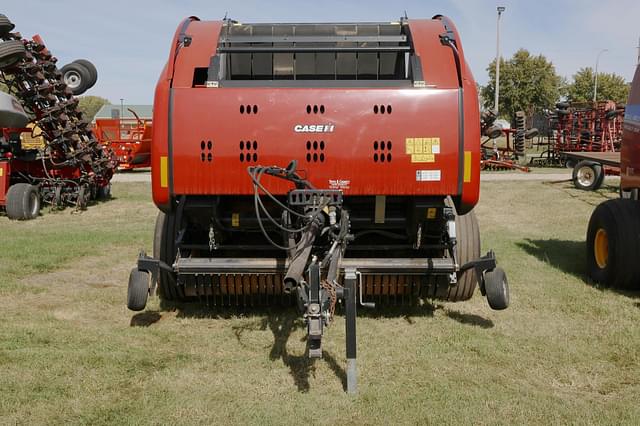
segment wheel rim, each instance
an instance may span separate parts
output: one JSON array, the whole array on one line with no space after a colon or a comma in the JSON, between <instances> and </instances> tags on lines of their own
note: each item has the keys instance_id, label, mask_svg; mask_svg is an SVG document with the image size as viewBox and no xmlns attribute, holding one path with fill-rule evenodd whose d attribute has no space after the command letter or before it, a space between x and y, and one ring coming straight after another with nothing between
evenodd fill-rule
<instances>
[{"instance_id":1,"label":"wheel rim","mask_svg":"<svg viewBox=\"0 0 640 426\"><path fill-rule=\"evenodd\" d=\"M72 89L79 87L81 82L81 78L80 74L75 71L68 71L64 76L64 81L67 86Z\"/></svg>"},{"instance_id":2,"label":"wheel rim","mask_svg":"<svg viewBox=\"0 0 640 426\"><path fill-rule=\"evenodd\" d=\"M594 255L596 263L600 269L606 268L608 264L608 252L609 246L608 241L608 237L607 233L604 229L600 228L596 233L594 243Z\"/></svg>"},{"instance_id":3,"label":"wheel rim","mask_svg":"<svg viewBox=\"0 0 640 426\"><path fill-rule=\"evenodd\" d=\"M595 174L592 168L588 166L584 166L579 169L577 173L577 177L578 183L582 186L586 187L590 186L594 183L595 179Z\"/></svg>"},{"instance_id":4,"label":"wheel rim","mask_svg":"<svg viewBox=\"0 0 640 426\"><path fill-rule=\"evenodd\" d=\"M39 199L37 193L33 192L29 195L30 200L31 212L31 216L35 217L38 213L39 207Z\"/></svg>"}]
</instances>

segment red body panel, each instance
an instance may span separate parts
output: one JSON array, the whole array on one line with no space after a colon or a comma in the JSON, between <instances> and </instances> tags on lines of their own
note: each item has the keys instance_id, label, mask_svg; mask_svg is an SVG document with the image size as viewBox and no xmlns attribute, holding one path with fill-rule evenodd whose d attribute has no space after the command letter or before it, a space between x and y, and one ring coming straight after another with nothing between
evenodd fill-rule
<instances>
[{"instance_id":1,"label":"red body panel","mask_svg":"<svg viewBox=\"0 0 640 426\"><path fill-rule=\"evenodd\" d=\"M298 170L306 170L308 179L318 188L338 187L347 195L459 196L467 211L477 203L479 192L480 131L476 84L466 65L456 28L447 20L446 28L454 34L460 55L463 94L460 98L458 75L452 49L440 42L439 35L446 32L443 20L408 21L415 53L421 59L425 88L217 88L193 87L194 68L207 67L215 52L222 22L183 21L176 32L168 62L157 85L154 104L154 127L152 149L152 178L154 202L163 209L169 208L170 194L251 194L252 186L246 168L257 164L286 166L291 159L298 160ZM439 138L439 152L426 161L407 153L407 146L416 138L434 143L434 138ZM318 125L333 126L333 131L324 133L301 133L294 131L295 125ZM269 189L275 193L286 193L291 185L270 180ZM374 105L391 105L392 114L374 114ZM307 114L306 105L324 105L325 113ZM257 105L258 114L240 113L240 105ZM182 32L192 38L189 47L181 46L179 40ZM440 179L423 180L432 171L440 171ZM239 147L250 140L252 150ZM163 183L163 160L168 164ZM251 161L241 161L241 154L250 156ZM458 147L462 141L466 155ZM313 154L318 154L318 161L313 162ZM464 177L461 194L458 187ZM318 142L318 148L313 150L313 142ZM253 140L257 143L257 150L253 149ZM385 162L379 161L384 152Z\"/></svg>"},{"instance_id":2,"label":"red body panel","mask_svg":"<svg viewBox=\"0 0 640 426\"><path fill-rule=\"evenodd\" d=\"M636 69L627 106L626 105L623 133L623 139L621 149L621 187L626 190L636 188L640 188L640 65Z\"/></svg>"}]
</instances>

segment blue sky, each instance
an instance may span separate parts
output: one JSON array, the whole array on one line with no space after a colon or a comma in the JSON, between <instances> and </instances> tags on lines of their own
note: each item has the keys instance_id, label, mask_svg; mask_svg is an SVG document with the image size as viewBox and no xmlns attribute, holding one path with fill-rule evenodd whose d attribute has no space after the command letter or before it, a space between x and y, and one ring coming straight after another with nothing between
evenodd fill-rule
<instances>
[{"instance_id":1,"label":"blue sky","mask_svg":"<svg viewBox=\"0 0 640 426\"><path fill-rule=\"evenodd\" d=\"M495 56L496 8L498 4L506 6L501 25L502 55L509 58L521 46L536 54L541 53L553 62L559 74L569 77L581 67L594 66L596 56L601 49L610 49L601 56L599 70L606 72L615 72L630 80L636 65L638 40L640 36L640 0L599 1L589 0L525 1L443 0L439 1L401 0L340 1L336 0L302 1L187 0L183 1L157 0L124 1L120 0L26 0L9 2L4 0L0 12L8 16L24 36L42 35L47 45L63 64L79 58L89 59L97 65L100 76L97 85L87 93L105 97L118 104L121 97L128 103L151 103L156 80L168 55L170 40L180 20L191 15L210 20L221 19L227 11L229 16L242 22L297 22L386 21L397 19L406 10L409 18L429 18L436 14L444 14L453 19L460 31L467 58L477 80L483 85L487 80L486 66Z\"/></svg>"}]
</instances>

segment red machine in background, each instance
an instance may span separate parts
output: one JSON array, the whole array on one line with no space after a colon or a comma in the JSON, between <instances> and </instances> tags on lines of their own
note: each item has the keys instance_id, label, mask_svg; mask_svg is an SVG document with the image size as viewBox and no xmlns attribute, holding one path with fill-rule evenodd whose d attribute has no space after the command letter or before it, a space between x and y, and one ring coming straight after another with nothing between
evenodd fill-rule
<instances>
[{"instance_id":1,"label":"red machine in background","mask_svg":"<svg viewBox=\"0 0 640 426\"><path fill-rule=\"evenodd\" d=\"M290 301L297 305L307 324L309 357L321 357L323 329L331 323L338 300L345 303L347 347L347 388L355 391L355 301L368 308L376 304L411 304L430 297L456 301L469 300L478 284L493 309L505 309L509 303L506 275L497 265L493 251L481 257L478 225L473 209L479 199L480 122L476 84L465 59L457 29L448 18L436 15L433 19L370 23L243 24L229 20L214 22L189 18L182 22L175 33L168 60L156 87L153 122L152 173L153 200L160 210L157 220L153 258L142 253L129 279L128 305L131 310L144 310L148 294L157 288L163 300L199 299L211 306L264 305Z\"/></svg>"},{"instance_id":2,"label":"red machine in background","mask_svg":"<svg viewBox=\"0 0 640 426\"><path fill-rule=\"evenodd\" d=\"M100 118L95 120L94 133L99 141L114 152L118 161L118 170L130 170L136 168L141 168L150 167L151 163L151 151L152 121L147 119L141 119L133 109L127 109L136 117L132 119L126 118L118 118L106 119Z\"/></svg>"},{"instance_id":3,"label":"red machine in background","mask_svg":"<svg viewBox=\"0 0 640 426\"><path fill-rule=\"evenodd\" d=\"M620 164L620 198L605 201L596 207L590 218L587 234L587 264L589 276L596 282L615 287L640 290L640 263L637 258L640 251L640 202L639 198L640 186L640 66L637 66L633 81L623 123ZM598 162L598 155L593 159Z\"/></svg>"}]
</instances>

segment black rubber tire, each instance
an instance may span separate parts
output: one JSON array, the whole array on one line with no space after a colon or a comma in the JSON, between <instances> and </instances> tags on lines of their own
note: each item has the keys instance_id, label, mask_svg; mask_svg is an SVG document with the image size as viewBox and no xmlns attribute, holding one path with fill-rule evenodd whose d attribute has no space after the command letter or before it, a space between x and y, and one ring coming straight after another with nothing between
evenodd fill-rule
<instances>
[{"instance_id":1,"label":"black rubber tire","mask_svg":"<svg viewBox=\"0 0 640 426\"><path fill-rule=\"evenodd\" d=\"M638 253L640 253L640 202L628 199L612 199L604 202L597 206L593 212L590 219L587 232L587 266L589 277L594 281L612 287L640 290L640 262L638 262ZM595 241L598 230L604 230L607 239L606 250L606 261L600 266L596 259Z\"/></svg>"},{"instance_id":2,"label":"black rubber tire","mask_svg":"<svg viewBox=\"0 0 640 426\"><path fill-rule=\"evenodd\" d=\"M62 78L67 86L75 96L81 95L83 93L88 89L91 78L89 70L84 66L80 64L72 62L72 63L66 65L61 68Z\"/></svg>"},{"instance_id":3,"label":"black rubber tire","mask_svg":"<svg viewBox=\"0 0 640 426\"><path fill-rule=\"evenodd\" d=\"M603 183L605 174L601 164L586 160L582 160L573 167L572 178L575 188L583 190L592 191L599 189Z\"/></svg>"},{"instance_id":4,"label":"black rubber tire","mask_svg":"<svg viewBox=\"0 0 640 426\"><path fill-rule=\"evenodd\" d=\"M6 35L10 32L15 28L15 26L5 15L1 14L0 15L0 37L2 37Z\"/></svg>"},{"instance_id":5,"label":"black rubber tire","mask_svg":"<svg viewBox=\"0 0 640 426\"><path fill-rule=\"evenodd\" d=\"M456 235L457 239L456 252L459 264L463 265L468 262L480 258L480 251L481 247L479 227L474 210L464 215L456 215ZM453 302L469 300L472 296L478 282L475 270L472 268L458 275L458 281L456 285L449 287L446 300Z\"/></svg>"},{"instance_id":6,"label":"black rubber tire","mask_svg":"<svg viewBox=\"0 0 640 426\"><path fill-rule=\"evenodd\" d=\"M133 268L130 273L129 278L127 294L127 308L133 311L140 311L145 308L149 292L149 273L145 271L141 271L136 268Z\"/></svg>"},{"instance_id":7,"label":"black rubber tire","mask_svg":"<svg viewBox=\"0 0 640 426\"><path fill-rule=\"evenodd\" d=\"M174 242L176 234L175 225L175 215L159 212L156 221L153 246L153 257L162 261L169 265L173 265L176 255L175 245ZM167 301L180 301L184 299L184 295L182 289L178 286L174 275L166 271L160 270L157 286L160 299Z\"/></svg>"},{"instance_id":8,"label":"black rubber tire","mask_svg":"<svg viewBox=\"0 0 640 426\"><path fill-rule=\"evenodd\" d=\"M108 184L104 186L98 187L97 192L97 196L96 194L97 199L102 200L106 200L111 198L111 185L109 182Z\"/></svg>"},{"instance_id":9,"label":"black rubber tire","mask_svg":"<svg viewBox=\"0 0 640 426\"><path fill-rule=\"evenodd\" d=\"M98 79L98 74L97 69L93 63L87 60L83 59L79 59L72 62L75 63L79 64L83 66L89 71L90 79L88 83L88 86L86 90L87 90L93 87L96 83Z\"/></svg>"},{"instance_id":10,"label":"black rubber tire","mask_svg":"<svg viewBox=\"0 0 640 426\"><path fill-rule=\"evenodd\" d=\"M19 40L7 40L9 41L0 42L0 70L10 67L14 65L26 56L26 51L23 43Z\"/></svg>"},{"instance_id":11,"label":"black rubber tire","mask_svg":"<svg viewBox=\"0 0 640 426\"><path fill-rule=\"evenodd\" d=\"M484 283L487 301L492 310L501 310L506 309L509 305L510 299L508 282L506 274L502 268L497 267L490 271L485 272L484 277L485 283Z\"/></svg>"},{"instance_id":12,"label":"black rubber tire","mask_svg":"<svg viewBox=\"0 0 640 426\"><path fill-rule=\"evenodd\" d=\"M6 195L6 213L9 218L15 220L28 220L36 218L40 212L41 203L37 187L26 183L19 183L11 186Z\"/></svg>"}]
</instances>

